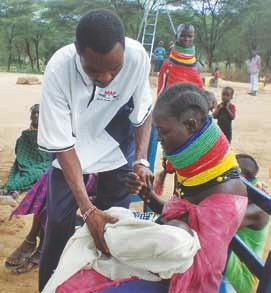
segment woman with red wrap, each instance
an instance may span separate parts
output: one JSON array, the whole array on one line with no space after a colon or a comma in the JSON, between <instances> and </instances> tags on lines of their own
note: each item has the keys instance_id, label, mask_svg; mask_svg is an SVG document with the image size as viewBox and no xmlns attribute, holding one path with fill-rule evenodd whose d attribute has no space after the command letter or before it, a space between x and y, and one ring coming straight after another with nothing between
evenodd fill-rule
<instances>
[{"instance_id":1,"label":"woman with red wrap","mask_svg":"<svg viewBox=\"0 0 271 293\"><path fill-rule=\"evenodd\" d=\"M203 88L203 83L200 74L197 69L197 62L195 54L195 48L193 44L194 38L194 29L193 25L189 24L180 24L177 29L176 37L176 41L173 47L170 52L169 59L164 62L161 68L158 79L158 88L157 93L160 94L164 88L174 83L183 82L187 82L192 83L200 88Z\"/></svg>"}]
</instances>

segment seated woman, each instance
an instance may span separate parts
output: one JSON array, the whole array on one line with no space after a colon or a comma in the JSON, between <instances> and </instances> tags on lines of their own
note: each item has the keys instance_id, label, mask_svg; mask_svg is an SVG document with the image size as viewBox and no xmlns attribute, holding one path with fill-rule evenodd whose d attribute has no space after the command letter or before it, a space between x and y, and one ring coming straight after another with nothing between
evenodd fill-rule
<instances>
[{"instance_id":1,"label":"seated woman","mask_svg":"<svg viewBox=\"0 0 271 293\"><path fill-rule=\"evenodd\" d=\"M254 204L249 202L245 216L239 229L237 234L259 257L263 256L264 249L268 233L269 216ZM257 283L257 279L232 251L231 251L227 264L225 275L228 280L233 286L237 293L248 293L253 291ZM246 179L254 184L258 188L265 192L264 184L258 180L257 175L259 171L259 167L255 159L251 156L247 154L238 154L236 157L241 169L241 173Z\"/></svg>"},{"instance_id":2,"label":"seated woman","mask_svg":"<svg viewBox=\"0 0 271 293\"><path fill-rule=\"evenodd\" d=\"M200 240L201 248L195 256L192 266L184 272L174 274L170 279L169 288L160 282L144 282L142 289L142 282L131 280L124 282L120 279L110 284L108 280L100 279L104 277L93 270L83 270L76 274L59 287L57 292L63 292L68 289L77 290L84 289L84 292L92 292L94 286L102 286L99 292L128 292L132 290L136 292L187 292L191 293L206 292L210 293L217 292L226 261L228 246L233 236L241 223L246 210L247 201L246 190L239 177L239 171L237 162L227 140L218 127L208 115L208 103L206 97L195 87L190 84L174 84L163 92L159 98L153 112L154 125L158 128L158 138L164 151L164 156L176 173L177 181L176 191L172 198L166 203L160 200L153 192L152 182L144 183L134 172L129 175L127 184L131 192L139 194L152 210L162 215L158 222L166 223L174 218L187 223L190 229L196 231ZM138 245L148 240L150 236L146 233L144 237L138 238ZM171 248L171 242L163 242L167 249ZM100 280L93 285L93 277ZM127 291L120 291L123 287Z\"/></svg>"},{"instance_id":3,"label":"seated woman","mask_svg":"<svg viewBox=\"0 0 271 293\"><path fill-rule=\"evenodd\" d=\"M129 186L132 192L140 194L143 199L150 207L154 211L162 214L162 220L179 219L186 222L190 228L197 232L201 243L201 249L197 254L191 268L183 274L177 274L171 278L169 292L217 292L226 261L228 246L239 226L245 213L247 204L246 189L239 177L238 163L225 137L218 127L208 115L208 103L205 97L196 88L192 90L191 85L181 84L175 84L164 91L158 99L153 112L153 119L158 131L158 137L164 152L164 156L176 173L176 190L172 198L166 204L152 193L152 185L146 186L137 175L132 173L129 178Z\"/></svg>"},{"instance_id":4,"label":"seated woman","mask_svg":"<svg viewBox=\"0 0 271 293\"><path fill-rule=\"evenodd\" d=\"M49 158L47 153L39 150L37 142L38 125L39 109L39 104L35 104L30 108L31 114L30 118L31 122L30 127L22 132L20 137L17 139L15 147L15 153L16 157L12 167L9 173L8 179L0 191L0 194L5 195L11 195L16 197L20 191L28 190L44 172L48 168L49 164Z\"/></svg>"}]
</instances>

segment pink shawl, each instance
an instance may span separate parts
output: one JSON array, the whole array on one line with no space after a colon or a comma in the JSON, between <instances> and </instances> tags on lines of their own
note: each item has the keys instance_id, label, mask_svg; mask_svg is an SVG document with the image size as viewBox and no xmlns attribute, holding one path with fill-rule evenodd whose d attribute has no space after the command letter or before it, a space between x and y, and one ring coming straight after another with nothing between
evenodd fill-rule
<instances>
[{"instance_id":1,"label":"pink shawl","mask_svg":"<svg viewBox=\"0 0 271 293\"><path fill-rule=\"evenodd\" d=\"M188 213L188 223L189 227L197 232L201 244L201 248L195 257L193 265L189 270L182 274L176 274L171 278L169 293L180 293L178 292L189 293L213 293L217 292L221 280L221 276L224 269L227 257L228 246L239 226L245 214L247 206L247 198L242 196L227 194L215 194L206 198L198 205L193 204L184 199L173 196L166 204L163 211L163 215L168 219L173 219L180 218L181 215Z\"/></svg>"}]
</instances>

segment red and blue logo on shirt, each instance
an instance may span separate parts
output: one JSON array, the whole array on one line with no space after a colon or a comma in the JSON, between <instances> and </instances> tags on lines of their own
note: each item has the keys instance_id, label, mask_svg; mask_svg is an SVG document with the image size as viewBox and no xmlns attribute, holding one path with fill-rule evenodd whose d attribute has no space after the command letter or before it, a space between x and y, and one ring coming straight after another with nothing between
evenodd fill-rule
<instances>
[{"instance_id":1,"label":"red and blue logo on shirt","mask_svg":"<svg viewBox=\"0 0 271 293\"><path fill-rule=\"evenodd\" d=\"M99 96L103 98L99 98L97 99L109 101L116 100L116 98L120 95L115 91L109 90L105 90L104 93L99 93Z\"/></svg>"}]
</instances>

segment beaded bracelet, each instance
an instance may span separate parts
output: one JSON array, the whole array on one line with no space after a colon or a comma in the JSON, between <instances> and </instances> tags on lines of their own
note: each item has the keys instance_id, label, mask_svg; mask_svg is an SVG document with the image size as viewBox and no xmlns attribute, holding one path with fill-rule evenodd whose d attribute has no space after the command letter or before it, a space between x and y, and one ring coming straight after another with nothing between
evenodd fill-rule
<instances>
[{"instance_id":1,"label":"beaded bracelet","mask_svg":"<svg viewBox=\"0 0 271 293\"><path fill-rule=\"evenodd\" d=\"M96 206L92 205L91 205L89 209L85 212L84 213L82 216L82 217L84 221L84 223L89 215L90 215L97 209Z\"/></svg>"}]
</instances>

